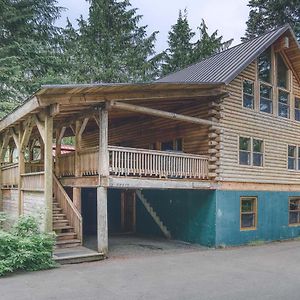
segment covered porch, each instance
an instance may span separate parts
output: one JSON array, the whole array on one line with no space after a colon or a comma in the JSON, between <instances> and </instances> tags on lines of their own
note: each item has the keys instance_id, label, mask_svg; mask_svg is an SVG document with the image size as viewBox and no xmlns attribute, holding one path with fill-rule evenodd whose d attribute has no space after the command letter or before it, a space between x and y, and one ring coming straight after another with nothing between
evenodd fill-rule
<instances>
[{"instance_id":1,"label":"covered porch","mask_svg":"<svg viewBox=\"0 0 300 300\"><path fill-rule=\"evenodd\" d=\"M29 212L35 205L26 203L33 194L45 206L45 231L61 228L63 224L75 230L76 239L82 244L82 238L81 189L91 187L97 189L98 243L98 251L105 254L108 246L107 225L107 188L122 189L214 189L217 183L218 169L218 157L221 130L218 123L222 108L221 101L227 95L220 85L185 85L153 84L151 85L93 85L71 86L45 86L22 106L0 122L0 128L2 140L1 155L1 179L2 197L8 189L17 191L17 216ZM61 151L66 142L73 145L71 151ZM63 232L57 231L65 240Z\"/></svg>"}]
</instances>

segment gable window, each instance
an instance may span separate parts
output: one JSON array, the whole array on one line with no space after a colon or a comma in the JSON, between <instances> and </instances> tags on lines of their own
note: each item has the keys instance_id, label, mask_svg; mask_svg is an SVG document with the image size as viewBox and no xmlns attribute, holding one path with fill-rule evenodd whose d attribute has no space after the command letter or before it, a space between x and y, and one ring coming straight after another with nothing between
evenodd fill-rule
<instances>
[{"instance_id":1,"label":"gable window","mask_svg":"<svg viewBox=\"0 0 300 300\"><path fill-rule=\"evenodd\" d=\"M295 119L296 121L300 121L300 98L295 98Z\"/></svg>"},{"instance_id":2,"label":"gable window","mask_svg":"<svg viewBox=\"0 0 300 300\"><path fill-rule=\"evenodd\" d=\"M279 90L278 93L278 114L280 117L289 118L290 112L289 95L289 93L281 90Z\"/></svg>"},{"instance_id":3,"label":"gable window","mask_svg":"<svg viewBox=\"0 0 300 300\"><path fill-rule=\"evenodd\" d=\"M244 137L239 137L239 165L244 165L263 166L264 154L264 145L263 140L255 139Z\"/></svg>"},{"instance_id":4,"label":"gable window","mask_svg":"<svg viewBox=\"0 0 300 300\"><path fill-rule=\"evenodd\" d=\"M288 77L288 69L281 55L277 55L277 83L278 87L286 89L288 89L289 82Z\"/></svg>"},{"instance_id":5,"label":"gable window","mask_svg":"<svg viewBox=\"0 0 300 300\"><path fill-rule=\"evenodd\" d=\"M290 145L288 145L288 169L291 170L295 170L296 168L296 146Z\"/></svg>"},{"instance_id":6,"label":"gable window","mask_svg":"<svg viewBox=\"0 0 300 300\"><path fill-rule=\"evenodd\" d=\"M241 197L240 202L240 226L241 230L255 230L257 225L257 198L255 197Z\"/></svg>"},{"instance_id":7,"label":"gable window","mask_svg":"<svg viewBox=\"0 0 300 300\"><path fill-rule=\"evenodd\" d=\"M271 82L271 48L270 48L263 53L263 55L262 53L258 59L258 65L259 79L262 81L269 83Z\"/></svg>"},{"instance_id":8,"label":"gable window","mask_svg":"<svg viewBox=\"0 0 300 300\"><path fill-rule=\"evenodd\" d=\"M300 225L300 198L290 198L289 201L289 225Z\"/></svg>"},{"instance_id":9,"label":"gable window","mask_svg":"<svg viewBox=\"0 0 300 300\"><path fill-rule=\"evenodd\" d=\"M254 107L254 84L253 82L248 80L244 80L243 83L243 107L253 109Z\"/></svg>"},{"instance_id":10,"label":"gable window","mask_svg":"<svg viewBox=\"0 0 300 300\"><path fill-rule=\"evenodd\" d=\"M242 165L251 165L251 138L240 137L239 140L239 163Z\"/></svg>"},{"instance_id":11,"label":"gable window","mask_svg":"<svg viewBox=\"0 0 300 300\"><path fill-rule=\"evenodd\" d=\"M272 93L272 87L267 85L261 84L260 87L260 111L263 112L267 113L271 113L273 112Z\"/></svg>"}]
</instances>

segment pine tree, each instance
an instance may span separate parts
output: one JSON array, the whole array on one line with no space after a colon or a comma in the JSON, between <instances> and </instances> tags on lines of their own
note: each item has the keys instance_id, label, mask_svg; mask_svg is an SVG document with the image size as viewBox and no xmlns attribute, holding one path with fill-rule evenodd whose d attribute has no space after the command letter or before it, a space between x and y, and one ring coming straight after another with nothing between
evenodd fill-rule
<instances>
[{"instance_id":1,"label":"pine tree","mask_svg":"<svg viewBox=\"0 0 300 300\"><path fill-rule=\"evenodd\" d=\"M176 24L172 26L168 36L168 48L165 52L165 59L164 63L162 67L162 74L165 75L176 71L181 69L191 63L192 61L193 45L191 41L195 34L190 27L188 22L186 9L183 13L180 9L178 18Z\"/></svg>"},{"instance_id":2,"label":"pine tree","mask_svg":"<svg viewBox=\"0 0 300 300\"><path fill-rule=\"evenodd\" d=\"M50 82L58 79L57 73L61 67L59 59L58 30L53 24L59 18L61 9L56 6L57 0L21 0L17 1L5 0L1 0L0 5L0 91L1 101L0 114L1 116L36 90L44 82Z\"/></svg>"},{"instance_id":3,"label":"pine tree","mask_svg":"<svg viewBox=\"0 0 300 300\"><path fill-rule=\"evenodd\" d=\"M299 41L300 39L300 0L250 0L248 6L250 7L250 11L248 21L246 22L247 26L245 37L244 36L243 40L247 40L253 38L277 27L282 26L288 23L291 25Z\"/></svg>"},{"instance_id":4,"label":"pine tree","mask_svg":"<svg viewBox=\"0 0 300 300\"><path fill-rule=\"evenodd\" d=\"M194 44L193 53L193 62L196 62L206 58L211 55L229 48L233 40L233 39L223 42L223 38L222 36L218 36L218 30L214 31L211 35L209 35L208 30L208 28L203 18L202 21L198 29L200 32L200 37L198 41Z\"/></svg>"},{"instance_id":5,"label":"pine tree","mask_svg":"<svg viewBox=\"0 0 300 300\"><path fill-rule=\"evenodd\" d=\"M77 50L72 53L78 63L70 66L73 70L73 76L72 80L76 82L117 82L148 81L155 77L156 67L156 61L153 57L155 52L154 47L157 31L148 36L146 30L147 26L138 26L142 16L137 14L137 9L133 8L128 0L119 1L115 0L86 0L90 3L89 16L87 21L81 17L78 23L79 27L78 32L69 26L68 38L65 45L69 49L73 42L76 44Z\"/></svg>"}]
</instances>

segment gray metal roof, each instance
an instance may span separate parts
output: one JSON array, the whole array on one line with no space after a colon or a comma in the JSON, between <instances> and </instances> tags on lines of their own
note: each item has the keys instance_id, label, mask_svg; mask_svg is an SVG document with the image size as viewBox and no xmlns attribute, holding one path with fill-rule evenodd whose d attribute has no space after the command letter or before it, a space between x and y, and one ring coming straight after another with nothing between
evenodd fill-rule
<instances>
[{"instance_id":1,"label":"gray metal roof","mask_svg":"<svg viewBox=\"0 0 300 300\"><path fill-rule=\"evenodd\" d=\"M255 59L265 50L271 45L284 33L289 30L292 31L289 25L284 26L253 39L212 56L197 63L187 67L177 72L167 75L156 82L183 83L223 83L228 84L240 73Z\"/></svg>"}]
</instances>

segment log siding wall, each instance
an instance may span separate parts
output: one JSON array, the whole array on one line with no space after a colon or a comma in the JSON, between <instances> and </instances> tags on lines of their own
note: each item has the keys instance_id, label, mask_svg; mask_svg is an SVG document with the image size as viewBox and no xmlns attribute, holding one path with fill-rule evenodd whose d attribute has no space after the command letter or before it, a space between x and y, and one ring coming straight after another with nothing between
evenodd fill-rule
<instances>
[{"instance_id":1,"label":"log siding wall","mask_svg":"<svg viewBox=\"0 0 300 300\"><path fill-rule=\"evenodd\" d=\"M220 175L218 179L222 181L271 183L294 184L300 183L300 171L287 170L287 144L300 146L300 122L294 120L294 97L300 97L300 87L293 75L290 97L290 120L277 116L277 110L278 104L276 90L273 96L273 104L274 110L273 114L263 113L259 112L259 84L257 79L256 62L253 62L234 80L226 87L231 96L225 99L223 104L224 112L221 124L224 129L220 151ZM264 167L245 166L239 165L239 136L256 138L264 140ZM245 78L255 82L255 110L249 109L243 107L243 89L242 85Z\"/></svg>"},{"instance_id":2,"label":"log siding wall","mask_svg":"<svg viewBox=\"0 0 300 300\"><path fill-rule=\"evenodd\" d=\"M207 155L209 151L209 141L208 137L209 131L209 127L164 119L152 117L145 117L145 120L132 121L124 124L109 126L109 145L123 146L128 147L149 149L149 145L158 142L162 142L178 138L183 138L183 151L187 153L205 155ZM209 101L198 100L199 102L173 112L179 113L190 116L208 119ZM82 137L81 148L83 149L98 146L99 140L98 128L95 128L95 131L91 132L84 132Z\"/></svg>"}]
</instances>

